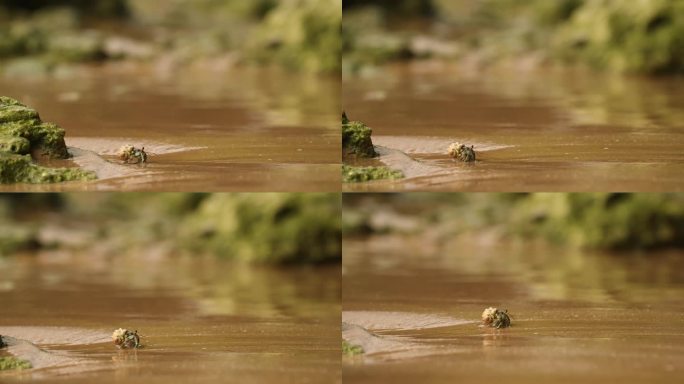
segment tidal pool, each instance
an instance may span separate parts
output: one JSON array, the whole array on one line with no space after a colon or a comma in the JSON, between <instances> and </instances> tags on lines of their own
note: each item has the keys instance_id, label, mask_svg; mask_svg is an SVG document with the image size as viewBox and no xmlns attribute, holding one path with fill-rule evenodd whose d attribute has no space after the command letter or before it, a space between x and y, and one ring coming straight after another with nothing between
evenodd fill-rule
<instances>
[{"instance_id":1,"label":"tidal pool","mask_svg":"<svg viewBox=\"0 0 684 384\"><path fill-rule=\"evenodd\" d=\"M56 123L66 130L66 142L74 157L68 161L54 161L51 166L80 166L95 171L100 178L96 182L43 185L0 185L0 191L66 191L97 190L200 191L339 191L341 144L338 123L340 84L337 78L305 74L295 74L274 68L224 67L218 69L204 66L183 69L115 63L109 65L58 70L52 76L0 75L0 94L13 97L37 110L44 121ZM123 165L114 155L123 143L146 148L150 161L144 165Z\"/></svg>"},{"instance_id":2,"label":"tidal pool","mask_svg":"<svg viewBox=\"0 0 684 384\"><path fill-rule=\"evenodd\" d=\"M562 248L526 241L504 241L491 234L466 235L453 239L440 239L427 231L421 235L402 233L345 238L343 250L343 338L366 349L365 355L343 358L343 381L353 383L483 382L529 383L541 380L547 382L600 382L645 383L674 381L684 373L684 265L684 254L680 251L658 251L624 255L596 253ZM512 316L512 327L499 330L479 326L482 310L491 306L507 309Z\"/></svg>"},{"instance_id":3,"label":"tidal pool","mask_svg":"<svg viewBox=\"0 0 684 384\"><path fill-rule=\"evenodd\" d=\"M373 143L379 147L381 156L370 161L359 161L357 165L384 164L402 171L407 178L400 180L344 184L346 191L422 191L443 190L468 191L684 191L684 79L676 77L634 77L564 69L533 70L522 68L481 70L440 63L418 62L383 67L361 76L347 76L343 81L343 107L350 119L362 121L373 129ZM478 161L469 165L454 161L445 152L452 141L475 146Z\"/></svg>"},{"instance_id":4,"label":"tidal pool","mask_svg":"<svg viewBox=\"0 0 684 384\"><path fill-rule=\"evenodd\" d=\"M253 267L201 257L182 257L171 260L152 249L147 255L78 255L58 251L0 259L0 302L2 306L0 333L11 346L0 354L12 353L32 361L34 368L29 370L0 372L0 382L11 383L35 379L45 382L120 382L145 383L194 382L299 383L303 382L320 383L340 382L340 266L280 268ZM111 341L111 332L120 327L138 330L145 348L137 350L118 350Z\"/></svg>"}]
</instances>

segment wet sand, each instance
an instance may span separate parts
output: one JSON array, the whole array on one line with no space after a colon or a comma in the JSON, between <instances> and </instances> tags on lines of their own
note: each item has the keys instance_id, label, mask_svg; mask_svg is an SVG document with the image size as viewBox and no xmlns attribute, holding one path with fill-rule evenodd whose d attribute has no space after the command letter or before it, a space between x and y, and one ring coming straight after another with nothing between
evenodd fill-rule
<instances>
[{"instance_id":1,"label":"wet sand","mask_svg":"<svg viewBox=\"0 0 684 384\"><path fill-rule=\"evenodd\" d=\"M343 337L367 349L366 355L344 358L343 363L343 380L356 383L481 382L504 381L508 383L551 382L605 382L638 383L670 382L684 373L684 322L681 317L684 306L684 255L679 251L663 251L626 255L596 254L528 242L493 240L491 236L471 235L437 241L434 235L390 234L344 239L343 263ZM498 330L481 327L479 321L483 309L490 306L508 309L512 317L512 328Z\"/></svg>"},{"instance_id":2,"label":"wet sand","mask_svg":"<svg viewBox=\"0 0 684 384\"><path fill-rule=\"evenodd\" d=\"M684 80L680 78L648 78L612 75L575 70L493 70L481 71L428 62L415 62L411 64L388 66L367 77L346 77L343 82L343 107L350 119L362 121L372 128L374 144L383 149L403 152L404 157L382 155L367 164L382 163L403 171L407 177L402 180L347 184L343 188L347 191L605 191L684 191ZM445 154L451 141L475 146L478 161L469 165L453 161Z\"/></svg>"},{"instance_id":3,"label":"wet sand","mask_svg":"<svg viewBox=\"0 0 684 384\"><path fill-rule=\"evenodd\" d=\"M291 382L331 383L340 381L339 267L301 268L278 269L240 265L204 258L166 258L147 255L132 255L110 258L103 255L77 255L57 251L0 260L0 300L3 314L0 318L0 334L7 338L9 348L0 353L11 353L30 360L35 369L0 372L0 382L11 383L34 379L43 382L127 382L138 383L185 382L219 382L237 380L248 383ZM144 348L137 350L118 350L111 341L111 331L120 327L135 329L141 334Z\"/></svg>"},{"instance_id":4,"label":"wet sand","mask_svg":"<svg viewBox=\"0 0 684 384\"><path fill-rule=\"evenodd\" d=\"M54 76L22 77L0 77L1 94L16 98L37 110L44 121L57 123L66 130L66 144L75 149L73 162L51 164L57 166L79 165L99 173L100 181L46 185L0 185L0 191L65 191L96 190L193 191L340 191L339 161L341 155L338 117L340 84L336 78L290 73L276 69L231 67L222 71L198 68L165 72L153 67L115 63L107 66L58 71ZM123 165L113 155L123 143L145 148L149 155L148 165ZM89 159L76 156L77 151L89 151L100 157Z\"/></svg>"}]
</instances>

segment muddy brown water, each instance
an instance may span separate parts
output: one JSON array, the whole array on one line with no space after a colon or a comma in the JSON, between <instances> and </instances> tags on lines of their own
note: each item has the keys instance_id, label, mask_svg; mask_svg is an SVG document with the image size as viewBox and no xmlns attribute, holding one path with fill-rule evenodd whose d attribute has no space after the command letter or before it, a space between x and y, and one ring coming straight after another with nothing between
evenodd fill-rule
<instances>
[{"instance_id":1,"label":"muddy brown water","mask_svg":"<svg viewBox=\"0 0 684 384\"><path fill-rule=\"evenodd\" d=\"M52 162L54 166L80 166L98 172L100 180L93 182L44 185L1 185L1 191L68 191L91 190L202 191L340 191L339 167L340 157L339 113L340 85L337 78L292 73L270 68L228 67L219 70L205 67L168 70L154 66L116 64L59 70L52 76L0 75L0 94L13 97L38 110L43 120L57 123L66 130L66 144L72 148L73 159L66 162ZM114 155L123 143L143 147L150 154L147 165L121 165Z\"/></svg>"},{"instance_id":2,"label":"muddy brown water","mask_svg":"<svg viewBox=\"0 0 684 384\"><path fill-rule=\"evenodd\" d=\"M482 71L466 67L430 62L416 62L411 64L388 66L360 76L346 76L343 81L343 106L351 120L361 120L373 129L373 142L382 149L380 158L363 164L382 163L403 171L407 177L402 180L343 185L346 191L398 191L421 190L496 191L663 191L684 190L684 78L669 77L653 78L613 75L576 70L546 69L493 69ZM474 145L478 159L473 165L453 162L445 153L451 141Z\"/></svg>"},{"instance_id":3,"label":"muddy brown water","mask_svg":"<svg viewBox=\"0 0 684 384\"><path fill-rule=\"evenodd\" d=\"M492 236L468 235L457 239L440 241L421 235L390 234L359 238L345 238L343 261L343 337L367 350L364 356L343 359L343 381L357 383L484 382L528 383L533 382L579 382L644 383L677 381L684 371L684 254L680 251L664 251L625 255L596 254L524 242L493 240ZM513 318L511 328L499 330L479 327L481 312L490 306L507 309Z\"/></svg>"},{"instance_id":4,"label":"muddy brown water","mask_svg":"<svg viewBox=\"0 0 684 384\"><path fill-rule=\"evenodd\" d=\"M12 353L32 361L34 368L29 370L0 372L0 381L4 383L23 382L30 379L46 382L117 382L150 383L165 382L328 383L340 381L340 266L278 269L240 265L204 258L175 258L171 260L139 254L113 258L56 252L0 259L0 302L2 306L0 333L10 345L8 350L0 350L0 354ZM120 327L135 329L142 335L143 350L118 350L111 342L111 332Z\"/></svg>"}]
</instances>

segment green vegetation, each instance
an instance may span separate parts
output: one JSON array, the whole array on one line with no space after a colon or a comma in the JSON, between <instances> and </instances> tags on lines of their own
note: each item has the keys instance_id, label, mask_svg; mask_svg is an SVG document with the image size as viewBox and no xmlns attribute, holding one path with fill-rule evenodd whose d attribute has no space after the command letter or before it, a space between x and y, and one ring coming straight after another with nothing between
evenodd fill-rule
<instances>
[{"instance_id":1,"label":"green vegetation","mask_svg":"<svg viewBox=\"0 0 684 384\"><path fill-rule=\"evenodd\" d=\"M574 194L533 194L517 202L511 212L510 230L522 235L542 236L552 241L567 244L575 244L583 247L620 249L633 248L648 248L684 245L684 196L677 194L611 194L601 193L595 194L578 193Z\"/></svg>"},{"instance_id":2,"label":"green vegetation","mask_svg":"<svg viewBox=\"0 0 684 384\"><path fill-rule=\"evenodd\" d=\"M30 369L31 367L30 362L13 357L9 356L0 356L0 371L9 370L15 370Z\"/></svg>"},{"instance_id":3,"label":"green vegetation","mask_svg":"<svg viewBox=\"0 0 684 384\"><path fill-rule=\"evenodd\" d=\"M34 163L31 156L42 156L61 159L69 157L64 140L65 131L53 123L45 123L41 121L37 112L13 99L8 97L0 96L0 183L49 183L78 180L90 180L96 178L93 173L74 168L47 168Z\"/></svg>"},{"instance_id":4,"label":"green vegetation","mask_svg":"<svg viewBox=\"0 0 684 384\"><path fill-rule=\"evenodd\" d=\"M142 193L109 194L60 194L44 201L32 195L0 195L0 254L9 255L21 251L39 251L44 248L72 247L68 240L52 239L48 242L40 236L40 229L46 226L61 228L63 222L76 223L71 230L91 240L77 247L84 249L113 246L119 254L145 252L151 247L168 247L174 254L191 255L211 255L240 262L264 264L315 264L339 261L341 257L341 204L339 194L294 193L195 194L173 193L150 194ZM45 217L60 218L55 223Z\"/></svg>"},{"instance_id":5,"label":"green vegetation","mask_svg":"<svg viewBox=\"0 0 684 384\"><path fill-rule=\"evenodd\" d=\"M616 0L584 1L566 22L558 28L552 42L555 46L556 56L570 62L584 62L596 67L629 72L662 73L684 73L684 0L656 0L646 1Z\"/></svg>"},{"instance_id":6,"label":"green vegetation","mask_svg":"<svg viewBox=\"0 0 684 384\"><path fill-rule=\"evenodd\" d=\"M343 160L350 157L369 158L377 156L371 138L372 132L371 128L360 122L354 121L350 121L345 112L342 115L342 134ZM342 178L345 183L365 182L374 180L389 179L397 179L405 177L402 172L385 167L378 167L374 166L364 167L360 167L343 164L342 169Z\"/></svg>"},{"instance_id":7,"label":"green vegetation","mask_svg":"<svg viewBox=\"0 0 684 384\"><path fill-rule=\"evenodd\" d=\"M363 65L376 65L384 62L412 57L425 57L417 49L416 39L420 33L412 29L401 29L413 19L421 18L440 27L440 32L431 37L433 47L443 46L445 41L454 43L455 59L476 59L482 66L513 59L535 57L541 62L559 62L571 64L581 64L610 71L654 74L667 73L684 73L684 0L652 0L635 2L631 0L532 0L528 1L506 0L461 1L439 0L426 1L402 0L389 2L378 1L345 1L344 45L346 66L357 72ZM440 56L441 49L434 49L429 56Z\"/></svg>"},{"instance_id":8,"label":"green vegetation","mask_svg":"<svg viewBox=\"0 0 684 384\"><path fill-rule=\"evenodd\" d=\"M272 61L280 63L290 68L303 69L315 72L335 73L339 72L341 59L341 44L340 31L342 19L342 14L338 0L281 0L276 8L268 13L256 32L250 46L251 56L259 61L266 62Z\"/></svg>"},{"instance_id":9,"label":"green vegetation","mask_svg":"<svg viewBox=\"0 0 684 384\"><path fill-rule=\"evenodd\" d=\"M361 346L351 344L345 340L342 340L342 352L344 356L356 356L361 355L365 352Z\"/></svg>"},{"instance_id":10,"label":"green vegetation","mask_svg":"<svg viewBox=\"0 0 684 384\"><path fill-rule=\"evenodd\" d=\"M343 165L342 168L342 174L343 182L347 183L364 182L376 180L388 179L392 180L405 177L401 171L393 170L386 167L358 167Z\"/></svg>"},{"instance_id":11,"label":"green vegetation","mask_svg":"<svg viewBox=\"0 0 684 384\"><path fill-rule=\"evenodd\" d=\"M292 69L321 73L334 73L339 71L341 57L340 28L342 15L339 0L161 0L152 2L143 0L82 1L78 0L36 1L13 1L0 4L0 60L4 61L5 71L32 74L50 72L63 65L110 60L132 60L142 62L173 59L174 63L185 64L229 56L250 62L276 63ZM132 30L136 33L122 34L121 30Z\"/></svg>"},{"instance_id":12,"label":"green vegetation","mask_svg":"<svg viewBox=\"0 0 684 384\"><path fill-rule=\"evenodd\" d=\"M349 120L344 112L342 118L342 136L343 156L355 155L359 157L374 157L377 155L374 148L371 138L372 130L363 123Z\"/></svg>"},{"instance_id":13,"label":"green vegetation","mask_svg":"<svg viewBox=\"0 0 684 384\"><path fill-rule=\"evenodd\" d=\"M262 194L213 195L202 201L197 210L187 217L181 225L180 238L184 246L194 251L214 253L219 256L250 262L283 263L303 262L312 263L320 263L339 259L341 250L340 205L339 196L334 194L293 194L272 193Z\"/></svg>"},{"instance_id":14,"label":"green vegetation","mask_svg":"<svg viewBox=\"0 0 684 384\"><path fill-rule=\"evenodd\" d=\"M411 194L414 196L384 196L379 199L402 200L396 204L411 212L423 212L421 228L440 226L451 235L494 231L509 237L542 238L552 243L582 248L618 250L672 247L684 247L684 194L657 194L641 193L633 194L611 193L533 193L529 194ZM373 227L373 221L367 218L373 214L373 208L364 204L359 215L355 215L352 207L345 207L345 233L359 235L386 231L392 227Z\"/></svg>"}]
</instances>

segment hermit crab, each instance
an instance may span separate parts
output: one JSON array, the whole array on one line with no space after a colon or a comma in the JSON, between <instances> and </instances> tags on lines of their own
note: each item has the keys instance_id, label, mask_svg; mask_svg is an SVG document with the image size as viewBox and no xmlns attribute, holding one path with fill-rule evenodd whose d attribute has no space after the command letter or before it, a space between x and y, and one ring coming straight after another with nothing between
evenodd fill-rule
<instances>
[{"instance_id":1,"label":"hermit crab","mask_svg":"<svg viewBox=\"0 0 684 384\"><path fill-rule=\"evenodd\" d=\"M476 159L474 148L471 144L470 148L466 145L456 142L451 144L448 148L448 152L449 156L455 159L465 162L474 162Z\"/></svg>"},{"instance_id":2,"label":"hermit crab","mask_svg":"<svg viewBox=\"0 0 684 384\"><path fill-rule=\"evenodd\" d=\"M507 310L499 310L498 308L490 307L484 310L482 314L482 321L484 325L499 329L502 328L510 327L511 323L510 317L508 314Z\"/></svg>"},{"instance_id":3,"label":"hermit crab","mask_svg":"<svg viewBox=\"0 0 684 384\"><path fill-rule=\"evenodd\" d=\"M121 349L135 349L143 347L140 343L140 337L136 331L131 331L123 328L119 328L113 332L112 337L114 344Z\"/></svg>"},{"instance_id":4,"label":"hermit crab","mask_svg":"<svg viewBox=\"0 0 684 384\"><path fill-rule=\"evenodd\" d=\"M126 163L131 163L135 164L140 163L147 163L147 154L143 147L139 149L131 145L126 144L119 148L117 154L120 159Z\"/></svg>"}]
</instances>

